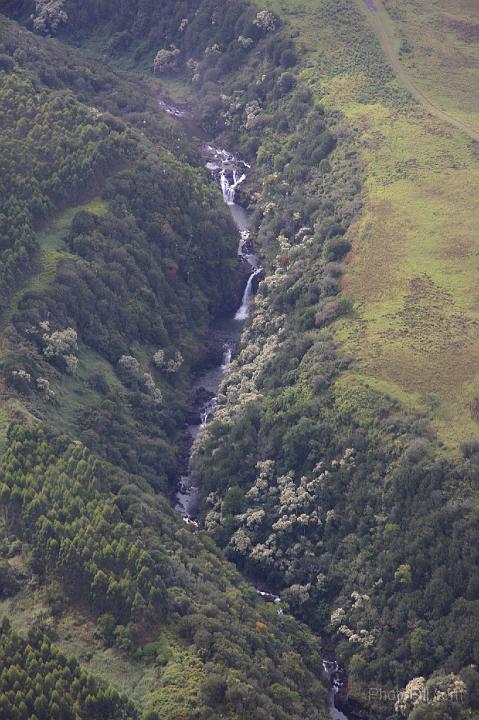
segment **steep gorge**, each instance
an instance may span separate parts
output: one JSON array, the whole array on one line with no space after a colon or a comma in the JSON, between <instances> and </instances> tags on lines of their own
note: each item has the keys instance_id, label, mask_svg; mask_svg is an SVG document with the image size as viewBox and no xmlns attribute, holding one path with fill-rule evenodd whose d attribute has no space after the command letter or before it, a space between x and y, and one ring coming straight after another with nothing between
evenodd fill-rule
<instances>
[{"instance_id":1,"label":"steep gorge","mask_svg":"<svg viewBox=\"0 0 479 720\"><path fill-rule=\"evenodd\" d=\"M89 152L103 123L123 135L129 162L92 181L96 198L64 216L59 235L45 238L56 243L50 272L33 262L12 298L2 345L3 408L11 427L4 431L1 464L1 608L18 632L26 633L33 652L41 647L48 670L24 652L21 639L5 622L2 626L2 665L0 708L1 717L52 717L61 712L70 717L105 718L118 711L126 718L216 717L219 710L226 716L327 718L327 694L317 638L290 616L282 617L254 593L206 536L184 527L166 499L176 477L177 453L183 442L194 365L211 362L207 338L209 321L236 306L238 294L237 236L219 194L203 169L199 152L156 108L156 88L144 87L52 42L42 41L2 18L3 88L15 81L27 97L16 95L20 107L29 109L28 122L59 162L62 158L47 125L69 129L69 109L86 121L74 127L85 139L84 152ZM51 669L63 677L83 673L72 694L60 698L47 679ZM3 142L5 146L25 131L12 105ZM95 683L92 673L129 695L127 700ZM50 98L57 116L47 105L42 116L27 98L37 91L40 108ZM45 213L47 222L62 205L53 194ZM19 676L30 690L24 698L15 691ZM38 171L34 162L20 166L26 178ZM79 659L82 668L58 652Z\"/></svg>"},{"instance_id":2,"label":"steep gorge","mask_svg":"<svg viewBox=\"0 0 479 720\"><path fill-rule=\"evenodd\" d=\"M112 17L110 4L64 3L72 24L60 30L69 40L110 53L110 60L134 68L151 68L158 51L175 45L177 66L162 76L163 89L192 96L199 122L216 141L238 149L248 162L254 159L254 177L248 192L254 230L266 270L241 341L217 396L215 416L199 437L192 465L193 480L200 490L200 517L210 535L242 572L279 591L290 623L289 610L318 633L333 637L340 659L349 667L351 697L372 717L464 718L476 710L478 589L477 574L477 445L466 445L461 460L444 455L427 420L366 383L354 383L349 372L355 361L335 343L334 323L353 314L352 305L341 296L341 279L350 246L348 229L361 213L363 170L354 129L342 115L319 104L297 71L298 49L277 16L262 15L263 27L255 23L259 11L247 2L220 8L214 3L172 5L171 13L123 2ZM272 693L279 713L306 713L300 686ZM442 695L443 703L414 709L410 695L397 696L398 689L421 680L428 693ZM396 91L389 75L384 87L376 75L367 92L394 99L407 113L409 100ZM207 659L214 652L214 624L193 643ZM261 718L268 705L250 709L242 687L234 712ZM222 676L216 686L219 707L234 705ZM270 622L280 630L283 619L267 606ZM201 532L191 557L209 540ZM289 665L285 673L290 681L295 674Z\"/></svg>"}]
</instances>

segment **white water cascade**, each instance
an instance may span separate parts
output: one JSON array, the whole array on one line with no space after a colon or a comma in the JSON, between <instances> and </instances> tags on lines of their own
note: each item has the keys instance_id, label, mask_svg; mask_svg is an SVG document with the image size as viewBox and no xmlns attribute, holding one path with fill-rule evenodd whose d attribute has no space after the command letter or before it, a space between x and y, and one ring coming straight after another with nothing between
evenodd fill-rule
<instances>
[{"instance_id":1,"label":"white water cascade","mask_svg":"<svg viewBox=\"0 0 479 720\"><path fill-rule=\"evenodd\" d=\"M249 276L245 290L243 295L242 302L240 307L237 311L235 315L235 319L238 320L243 321L247 319L249 315L249 310L250 302L253 291L253 281L256 276L262 272L262 268L260 267L253 271L253 273Z\"/></svg>"},{"instance_id":2,"label":"white water cascade","mask_svg":"<svg viewBox=\"0 0 479 720\"><path fill-rule=\"evenodd\" d=\"M329 679L331 688L329 696L330 710L330 714L331 720L348 720L347 716L335 706L335 697L341 687L340 673L341 671L337 661L323 660L323 667Z\"/></svg>"},{"instance_id":3,"label":"white water cascade","mask_svg":"<svg viewBox=\"0 0 479 720\"><path fill-rule=\"evenodd\" d=\"M230 363L232 358L232 353L233 349L231 345L227 343L224 348L223 359L222 366L221 364L221 369L226 369Z\"/></svg>"},{"instance_id":4,"label":"white water cascade","mask_svg":"<svg viewBox=\"0 0 479 720\"><path fill-rule=\"evenodd\" d=\"M237 188L245 181L247 176L245 170L251 168L248 164L224 150L220 150L207 145L207 150L212 159L206 165L218 178L225 203L229 206L234 220L240 232L240 241L238 253L242 259L246 261L251 268L251 272L244 291L241 304L234 317L235 320L243 322L249 317L249 309L253 292L253 279L263 271L258 262L258 258L254 253L248 252L250 238L249 219L246 212L235 202Z\"/></svg>"},{"instance_id":5,"label":"white water cascade","mask_svg":"<svg viewBox=\"0 0 479 720\"><path fill-rule=\"evenodd\" d=\"M233 180L232 184L228 179L224 168L221 172L220 180L220 184L225 202L230 206L235 205L236 188L247 178L245 173L239 175L236 169L232 169Z\"/></svg>"}]
</instances>

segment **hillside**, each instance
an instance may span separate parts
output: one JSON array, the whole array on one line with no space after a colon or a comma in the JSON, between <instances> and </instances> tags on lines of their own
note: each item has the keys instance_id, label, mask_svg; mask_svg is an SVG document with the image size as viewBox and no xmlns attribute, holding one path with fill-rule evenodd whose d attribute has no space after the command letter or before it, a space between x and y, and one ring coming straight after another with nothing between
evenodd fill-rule
<instances>
[{"instance_id":1,"label":"hillside","mask_svg":"<svg viewBox=\"0 0 479 720\"><path fill-rule=\"evenodd\" d=\"M327 699L317 637L290 616L265 603L204 534L186 526L169 504L186 438L186 416L191 410L191 380L195 366L209 360L208 331L210 320L237 306L240 291L236 231L216 186L209 179L197 143L157 109L157 85L118 72L52 40L36 36L1 17L2 163L3 259L1 360L0 575L0 613L10 619L2 624L0 718L135 718L226 717L326 717Z\"/></svg>"},{"instance_id":2,"label":"hillside","mask_svg":"<svg viewBox=\"0 0 479 720\"><path fill-rule=\"evenodd\" d=\"M452 449L462 441L476 438L475 402L478 388L478 377L471 359L477 351L477 254L474 229L478 223L477 208L471 200L478 192L477 146L470 137L434 117L415 102L409 102L399 80L395 80L375 34L366 3L354 2L302 4L303 11L297 11L297 3L268 4L275 8L282 7L311 53L305 72L322 101L342 110L360 133L361 154L368 169L366 211L349 233L354 248L345 280L345 292L355 304L357 319L338 329L338 338L355 359L355 372L380 391L390 393L402 403L430 414L441 437ZM401 52L401 61L416 84L439 106L453 113L464 106L465 93L473 105L477 93L467 90L478 85L464 73L456 85L450 72L436 70L446 62L430 51L424 71L420 56L413 62L410 53ZM427 41L444 23L437 3L426 12L424 3L387 4L396 21L384 19L393 32L402 32L401 18L414 17L415 38L421 37L422 48L436 45ZM457 47L443 36L442 49L460 63ZM474 129L478 110L473 110L465 119ZM450 101L440 102L450 87ZM463 52L475 53L474 43ZM415 53L414 37L408 40ZM420 21L429 29L422 33ZM424 12L414 12L419 4Z\"/></svg>"},{"instance_id":3,"label":"hillside","mask_svg":"<svg viewBox=\"0 0 479 720\"><path fill-rule=\"evenodd\" d=\"M467 1L454 3L438 2L431 4L424 2L410 2L402 3L392 2L378 3L377 8L391 38L400 61L418 88L437 108L449 113L452 117L468 125L474 132L479 133L478 115L479 111L477 92L473 91L478 85L478 63L479 9L476 3Z\"/></svg>"}]
</instances>

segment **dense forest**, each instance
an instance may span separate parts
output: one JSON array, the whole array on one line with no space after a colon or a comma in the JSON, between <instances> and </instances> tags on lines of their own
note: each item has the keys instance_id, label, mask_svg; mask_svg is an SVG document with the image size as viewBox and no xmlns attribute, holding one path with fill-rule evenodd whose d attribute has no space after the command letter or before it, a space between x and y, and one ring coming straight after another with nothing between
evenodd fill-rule
<instances>
[{"instance_id":1,"label":"dense forest","mask_svg":"<svg viewBox=\"0 0 479 720\"><path fill-rule=\"evenodd\" d=\"M6 101L1 140L11 184L5 196L5 211L21 202L30 240L18 231L7 233L4 250L15 260L3 286L2 397L7 419L16 419L2 440L0 605L17 628L19 604L32 601L43 608L40 618L30 617L37 633L21 638L2 625L2 711L7 718L86 717L208 718L223 717L326 717L327 700L318 639L307 628L258 597L209 539L186 529L169 502L182 445L192 371L208 358L207 332L210 319L236 308L241 294L236 231L216 187L209 180L198 151L180 128L157 112L154 90L144 81L108 69L55 42L41 39L2 19L2 93ZM55 641L86 661L62 628L69 621L93 626L93 646L110 652L108 665L141 668L150 680L132 704L88 675L58 650ZM35 686L30 694L27 678L33 666ZM38 647L45 673L34 663ZM68 674L71 694L60 691Z\"/></svg>"},{"instance_id":2,"label":"dense forest","mask_svg":"<svg viewBox=\"0 0 479 720\"><path fill-rule=\"evenodd\" d=\"M41 632L32 631L25 640L12 631L7 620L3 620L0 630L0 655L3 667L0 677L0 717L4 720L20 720L24 718L61 718L72 720L78 718L94 720L136 720L138 715L132 705L111 688L99 686L95 679L82 671L75 660L69 660L61 654Z\"/></svg>"},{"instance_id":3,"label":"dense forest","mask_svg":"<svg viewBox=\"0 0 479 720\"><path fill-rule=\"evenodd\" d=\"M1 354L2 398L14 412L0 461L1 537L0 598L14 598L32 585L45 594L48 623L24 639L3 624L0 717L90 717L203 718L327 718L320 637L326 638L348 671L351 706L360 717L467 720L479 714L478 444L467 443L457 458L444 453L427 419L366 384L350 386L353 361L334 341L329 326L354 311L340 293L345 260L351 248L346 232L361 211L364 174L354 134L343 115L317 101L300 71L301 52L283 19L248 2L63 0L54 3L6 0L1 9L24 26L1 20L2 161L1 284L3 319ZM254 312L220 392L216 414L194 449L193 473L200 490L203 533L182 526L167 500L178 474L195 367L208 360L207 333L211 319L234 310L241 294L235 228L205 170L196 141L178 124L157 112L154 93L180 83L192 100L198 124L207 132L254 163L253 178L244 199L253 212L255 235L267 273L255 298ZM53 645L62 641L61 620L74 610L94 623L96 642L154 670L156 679L137 707L85 673ZM281 594L281 610L260 600L240 573ZM371 73L387 100L408 108L406 94L393 95L390 77ZM32 664L41 676L25 700L15 684L31 682ZM71 210L59 239L48 224ZM356 58L370 73L375 60L365 54ZM68 676L70 698L60 691Z\"/></svg>"},{"instance_id":4,"label":"dense forest","mask_svg":"<svg viewBox=\"0 0 479 720\"><path fill-rule=\"evenodd\" d=\"M2 125L5 169L15 167L16 172L3 175L16 183L5 196L5 223L22 201L31 243L9 226L5 251L14 265L21 260L23 275L17 276L5 261L4 318L9 320L8 342L1 359L6 385L22 397L35 414L47 415L53 424L63 424L67 409L70 423L93 448L134 472L140 471L160 488L174 475L176 434L184 414L190 368L200 360L210 317L235 306L239 291L234 226L204 171L181 162L193 153L165 121L161 122L136 89L110 71L87 68L78 57L68 58L69 67L62 66L66 53L56 46L52 53L61 68L62 80L52 78L50 49L30 43L27 34L5 24L6 47L19 59L4 74L4 98L8 113ZM46 218L55 213L72 219L60 238ZM74 162L85 176L75 181ZM130 100L123 113L119 108L128 95ZM38 178L39 195L30 192Z\"/></svg>"},{"instance_id":5,"label":"dense forest","mask_svg":"<svg viewBox=\"0 0 479 720\"><path fill-rule=\"evenodd\" d=\"M2 662L2 672L0 676L0 717L4 720L20 720L24 718L63 718L71 720L78 718L93 718L99 720L135 720L139 717L133 706L110 687L102 687L94 679L83 671L75 660L69 660L54 647L46 636L37 631L31 631L25 640L13 632L7 620L3 620L1 627L0 642L0 655Z\"/></svg>"},{"instance_id":6,"label":"dense forest","mask_svg":"<svg viewBox=\"0 0 479 720\"><path fill-rule=\"evenodd\" d=\"M169 712L168 683L158 678L159 690L151 690L149 702L152 708L158 707L159 717L179 717L175 713L188 712L192 717L213 718L219 706L225 717L247 716L254 709L257 718L324 717L325 690L318 676L320 665L316 639L290 617L278 615L275 607L256 600L255 593L224 560L209 540L183 529L166 499L153 494L147 482L138 477L129 476L93 456L81 443L19 426L12 426L1 465L1 501L6 510L2 573L3 594L18 591L18 573L12 560L29 548L28 572L41 583L54 578L47 597L53 615L61 615L72 605L86 606L96 619L96 634L105 644L162 666L174 665L176 652L189 648L186 671L194 677L183 679L191 693L175 697ZM169 640L166 648L160 639L165 631ZM193 716L193 704L199 703Z\"/></svg>"}]
</instances>

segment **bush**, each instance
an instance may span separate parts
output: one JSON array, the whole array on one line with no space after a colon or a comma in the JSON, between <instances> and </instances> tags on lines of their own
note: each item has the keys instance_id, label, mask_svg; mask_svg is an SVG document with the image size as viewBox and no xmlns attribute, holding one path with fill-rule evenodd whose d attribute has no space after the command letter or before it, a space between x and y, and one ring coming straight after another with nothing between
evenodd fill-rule
<instances>
[{"instance_id":1,"label":"bush","mask_svg":"<svg viewBox=\"0 0 479 720\"><path fill-rule=\"evenodd\" d=\"M286 68L290 68L295 66L297 62L297 57L294 51L290 49L282 51L280 58L280 63L282 67Z\"/></svg>"},{"instance_id":2,"label":"bush","mask_svg":"<svg viewBox=\"0 0 479 720\"><path fill-rule=\"evenodd\" d=\"M12 58L8 55L1 53L0 54L0 70L1 70L8 73L12 72L14 69L14 62Z\"/></svg>"},{"instance_id":3,"label":"bush","mask_svg":"<svg viewBox=\"0 0 479 720\"><path fill-rule=\"evenodd\" d=\"M351 244L348 240L341 236L336 236L327 241L325 248L325 257L328 262L336 262L342 259L351 249Z\"/></svg>"}]
</instances>

